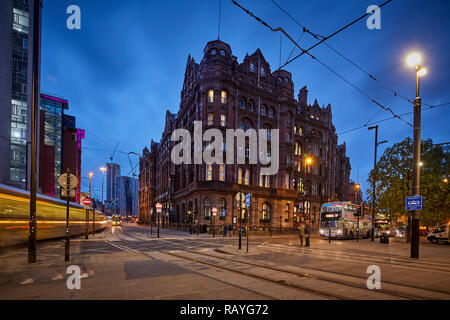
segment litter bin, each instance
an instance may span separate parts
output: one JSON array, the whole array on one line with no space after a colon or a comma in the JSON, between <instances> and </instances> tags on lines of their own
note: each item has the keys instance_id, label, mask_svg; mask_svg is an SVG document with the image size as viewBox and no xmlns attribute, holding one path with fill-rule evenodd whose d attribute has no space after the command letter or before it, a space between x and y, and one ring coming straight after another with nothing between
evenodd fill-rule
<instances>
[{"instance_id":1,"label":"litter bin","mask_svg":"<svg viewBox=\"0 0 450 320\"><path fill-rule=\"evenodd\" d=\"M380 236L380 243L383 244L389 244L389 235L386 233L382 233Z\"/></svg>"}]
</instances>

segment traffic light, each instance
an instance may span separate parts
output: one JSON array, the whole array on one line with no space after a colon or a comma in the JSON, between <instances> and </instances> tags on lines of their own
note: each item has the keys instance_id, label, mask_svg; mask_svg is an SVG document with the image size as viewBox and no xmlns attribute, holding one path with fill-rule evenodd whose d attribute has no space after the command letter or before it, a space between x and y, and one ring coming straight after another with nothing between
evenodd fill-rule
<instances>
[{"instance_id":1,"label":"traffic light","mask_svg":"<svg viewBox=\"0 0 450 320\"><path fill-rule=\"evenodd\" d=\"M357 216L362 216L362 208L359 204L356 208L357 211L354 213L355 218Z\"/></svg>"}]
</instances>

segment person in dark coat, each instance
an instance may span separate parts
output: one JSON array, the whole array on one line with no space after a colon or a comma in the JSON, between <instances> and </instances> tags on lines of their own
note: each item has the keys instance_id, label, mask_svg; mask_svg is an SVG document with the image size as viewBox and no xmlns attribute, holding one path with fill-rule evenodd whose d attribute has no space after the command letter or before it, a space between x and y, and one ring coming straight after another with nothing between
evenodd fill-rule
<instances>
[{"instance_id":1,"label":"person in dark coat","mask_svg":"<svg viewBox=\"0 0 450 320\"><path fill-rule=\"evenodd\" d=\"M311 246L310 245L310 239L312 232L312 226L311 221L308 220L306 225L305 228L306 244L307 247Z\"/></svg>"}]
</instances>

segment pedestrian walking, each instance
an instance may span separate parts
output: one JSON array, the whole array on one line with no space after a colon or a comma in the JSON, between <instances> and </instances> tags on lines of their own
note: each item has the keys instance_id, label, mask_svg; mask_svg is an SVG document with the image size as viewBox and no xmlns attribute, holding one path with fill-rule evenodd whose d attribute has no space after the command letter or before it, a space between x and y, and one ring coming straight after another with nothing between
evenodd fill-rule
<instances>
[{"instance_id":1,"label":"pedestrian walking","mask_svg":"<svg viewBox=\"0 0 450 320\"><path fill-rule=\"evenodd\" d=\"M226 237L227 233L227 227L228 226L224 225L223 230L223 237Z\"/></svg>"},{"instance_id":2,"label":"pedestrian walking","mask_svg":"<svg viewBox=\"0 0 450 320\"><path fill-rule=\"evenodd\" d=\"M300 241L300 246L303 246L303 242L305 234L305 225L302 221L299 225L298 229L298 233Z\"/></svg>"},{"instance_id":3,"label":"pedestrian walking","mask_svg":"<svg viewBox=\"0 0 450 320\"><path fill-rule=\"evenodd\" d=\"M306 225L305 228L306 243L306 247L310 247L310 239L312 232L312 226L311 221L308 220Z\"/></svg>"},{"instance_id":4,"label":"pedestrian walking","mask_svg":"<svg viewBox=\"0 0 450 320\"><path fill-rule=\"evenodd\" d=\"M232 233L233 227L230 223L229 228L229 237L232 237Z\"/></svg>"}]
</instances>

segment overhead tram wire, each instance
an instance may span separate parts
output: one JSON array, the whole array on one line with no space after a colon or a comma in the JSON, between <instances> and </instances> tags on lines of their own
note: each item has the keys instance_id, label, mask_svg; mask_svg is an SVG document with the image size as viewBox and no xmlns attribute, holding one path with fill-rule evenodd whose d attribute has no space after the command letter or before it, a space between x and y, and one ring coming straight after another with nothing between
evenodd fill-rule
<instances>
[{"instance_id":1,"label":"overhead tram wire","mask_svg":"<svg viewBox=\"0 0 450 320\"><path fill-rule=\"evenodd\" d=\"M281 32L303 52L298 57L304 53L310 56L314 60L315 60L328 70L333 73L341 79L363 95L367 97L370 101L377 105L386 111L391 113L394 117L404 122L409 126L414 127L410 123L403 119L392 111L392 109L383 105L373 98L368 94L341 75L339 73L310 53L309 52L310 50L318 45L324 41L320 42L314 46L307 50L304 49L296 42L292 38L284 29L280 27L276 28L272 28L271 26L235 1L236 0L230 0L233 4L240 8L249 15L268 28L273 32ZM345 27L341 28L339 31L324 39L325 40L330 38L344 29L360 20L367 15L367 14L362 17L349 24ZM390 0L379 6L380 8L386 4L393 0ZM292 62L295 58L290 60ZM282 66L280 69L284 67Z\"/></svg>"},{"instance_id":2,"label":"overhead tram wire","mask_svg":"<svg viewBox=\"0 0 450 320\"><path fill-rule=\"evenodd\" d=\"M313 49L341 32L356 23L363 19L374 12L376 10L372 10L374 11L367 13L353 21L348 24L332 34L326 37L325 37L317 43L308 49L307 50L301 49L302 53L293 58L283 65L280 69L284 68L287 65L291 63L297 59L301 56L306 53L307 54ZM392 1L393 0L389 0L377 7L381 9L384 6ZM293 19L295 20L293 17L282 9L285 13ZM230 0L234 3L236 1L232 0ZM281 7L276 4L277 5L281 10ZM275 4L275 3L271 0L274 4Z\"/></svg>"},{"instance_id":3,"label":"overhead tram wire","mask_svg":"<svg viewBox=\"0 0 450 320\"><path fill-rule=\"evenodd\" d=\"M325 39L326 37L317 34L308 29L295 18L273 0L269 0L276 6L297 24L302 28L303 28L303 32L307 32L316 39L320 41L319 37L325 40L323 43L325 45L337 54L350 63L373 80L380 84L384 88L389 91L395 96L397 96L407 101L412 104L414 103L412 100L400 94L395 90L389 87L384 83L371 74L363 68L347 57L335 48L326 42L327 39ZM288 59L286 64L288 63L289 59Z\"/></svg>"},{"instance_id":4,"label":"overhead tram wire","mask_svg":"<svg viewBox=\"0 0 450 320\"><path fill-rule=\"evenodd\" d=\"M389 118L388 118L370 123L367 123L361 126L342 132L337 135L339 136L348 133L356 131L367 127L370 126L388 121L397 118L395 117L391 117ZM450 102L446 103L444 103L439 105L433 106L427 107L429 108L422 109L422 112L450 105ZM415 112L410 112L402 114L399 116L405 116L413 114Z\"/></svg>"}]
</instances>

